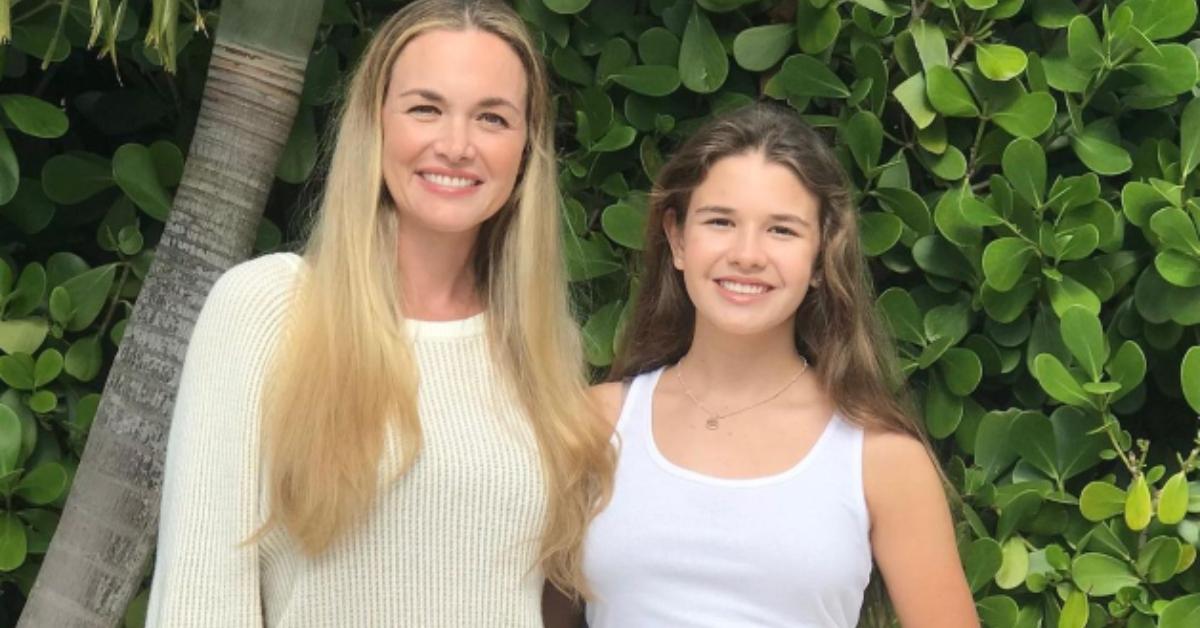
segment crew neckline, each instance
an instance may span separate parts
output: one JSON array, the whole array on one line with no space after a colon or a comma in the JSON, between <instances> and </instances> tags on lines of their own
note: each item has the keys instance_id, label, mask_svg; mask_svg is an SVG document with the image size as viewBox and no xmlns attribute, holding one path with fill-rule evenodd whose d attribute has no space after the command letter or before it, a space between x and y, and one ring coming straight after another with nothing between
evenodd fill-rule
<instances>
[{"instance_id":1,"label":"crew neckline","mask_svg":"<svg viewBox=\"0 0 1200 628\"><path fill-rule=\"evenodd\" d=\"M405 319L404 324L414 339L433 338L455 338L473 336L482 334L485 329L486 312L482 312L463 319L437 321L416 319Z\"/></svg>"}]
</instances>

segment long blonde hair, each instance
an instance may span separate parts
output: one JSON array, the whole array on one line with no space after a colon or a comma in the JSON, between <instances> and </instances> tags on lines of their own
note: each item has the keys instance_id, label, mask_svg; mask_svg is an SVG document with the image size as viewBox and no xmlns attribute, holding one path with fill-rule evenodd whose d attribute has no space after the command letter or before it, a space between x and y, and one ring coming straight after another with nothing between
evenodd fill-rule
<instances>
[{"instance_id":1,"label":"long blonde hair","mask_svg":"<svg viewBox=\"0 0 1200 628\"><path fill-rule=\"evenodd\" d=\"M264 399L264 454L268 465L269 515L265 528L281 524L305 552L319 554L370 510L385 479L378 476L386 442L396 445L402 474L412 465L421 448L422 431L416 403L418 375L405 327L396 266L396 213L381 177L381 111L391 68L404 46L419 34L436 29L485 31L506 40L522 61L528 77L528 137L521 173L508 203L482 226L476 248L476 282L487 311L489 343L509 386L527 412L539 449L549 499L538 559L547 578L564 591L585 592L580 566L580 545L589 519L608 497L614 460L605 429L588 399L578 332L571 317L561 256L552 113L547 76L537 49L515 11L498 1L419 0L398 11L377 30L351 79L341 111L319 215L304 254L307 264Z\"/></svg>"}]
</instances>

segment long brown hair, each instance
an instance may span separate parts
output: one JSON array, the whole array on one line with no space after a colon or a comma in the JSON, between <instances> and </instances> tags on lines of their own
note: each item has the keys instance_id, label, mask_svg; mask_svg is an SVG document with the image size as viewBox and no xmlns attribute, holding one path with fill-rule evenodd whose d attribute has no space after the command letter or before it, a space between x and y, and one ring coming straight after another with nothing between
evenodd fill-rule
<instances>
[{"instance_id":1,"label":"long brown hair","mask_svg":"<svg viewBox=\"0 0 1200 628\"><path fill-rule=\"evenodd\" d=\"M644 254L645 268L636 302L609 375L614 381L677 362L691 348L696 310L685 289L682 273L673 267L671 250L663 228L670 209L679 227L683 225L692 194L716 162L724 158L752 152L762 153L768 161L787 167L819 201L820 245L813 275L815 279L794 318L796 350L808 359L821 384L847 419L862 426L904 432L925 440L905 394L896 364L894 344L876 314L873 291L859 239L858 221L843 168L826 142L794 112L773 104L752 104L714 119L697 130L661 168L651 193Z\"/></svg>"},{"instance_id":2,"label":"long brown hair","mask_svg":"<svg viewBox=\"0 0 1200 628\"><path fill-rule=\"evenodd\" d=\"M400 476L414 463L423 443L417 407L417 370L405 326L396 263L396 211L382 181L382 111L390 70L406 44L421 34L436 29L459 31L474 29L493 34L508 43L525 67L528 88L527 141L522 170L509 202L481 228L475 255L476 283L487 310L488 340L510 390L526 410L537 442L549 498L540 542L540 564L547 578L564 591L584 591L580 549L587 522L609 493L614 462L608 436L588 397L580 340L570 311L561 259L552 109L546 70L537 47L515 10L498 0L417 0L398 11L378 28L351 77L339 119L325 188L315 226L304 251L305 266L263 400L262 447L268 468L269 518L261 531L280 524L309 555L322 552L372 508L381 486L394 477L379 477L384 452L393 450Z\"/></svg>"}]
</instances>

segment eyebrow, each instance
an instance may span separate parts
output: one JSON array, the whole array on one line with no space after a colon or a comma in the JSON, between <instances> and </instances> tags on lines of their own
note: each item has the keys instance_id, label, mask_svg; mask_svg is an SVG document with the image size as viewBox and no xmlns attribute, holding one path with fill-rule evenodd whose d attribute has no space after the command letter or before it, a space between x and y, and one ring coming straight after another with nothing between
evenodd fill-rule
<instances>
[{"instance_id":1,"label":"eyebrow","mask_svg":"<svg viewBox=\"0 0 1200 628\"><path fill-rule=\"evenodd\" d=\"M799 224L806 227L811 227L810 222L795 214L789 213L774 213L767 216L771 220L777 222L792 223ZM726 216L731 216L737 213L735 210L728 207L716 205L708 205L696 208L695 213L711 213Z\"/></svg>"},{"instance_id":2,"label":"eyebrow","mask_svg":"<svg viewBox=\"0 0 1200 628\"><path fill-rule=\"evenodd\" d=\"M414 88L405 91L399 94L398 97L413 96L417 96L436 103L442 104L446 103L446 98L437 92L428 89L418 88ZM517 112L522 110L508 100L501 97L492 96L482 99L476 106L483 108L506 107L510 108Z\"/></svg>"}]
</instances>

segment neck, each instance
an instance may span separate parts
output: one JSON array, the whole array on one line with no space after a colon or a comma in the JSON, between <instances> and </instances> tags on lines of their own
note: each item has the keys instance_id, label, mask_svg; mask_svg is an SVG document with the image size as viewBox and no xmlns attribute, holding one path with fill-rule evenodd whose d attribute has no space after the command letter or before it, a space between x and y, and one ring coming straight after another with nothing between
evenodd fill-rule
<instances>
[{"instance_id":1,"label":"neck","mask_svg":"<svg viewBox=\"0 0 1200 628\"><path fill-rule=\"evenodd\" d=\"M448 234L408 229L402 222L397 228L397 259L405 316L416 320L457 320L477 314L484 308L477 290L473 267L475 242L478 232Z\"/></svg>"},{"instance_id":2,"label":"neck","mask_svg":"<svg viewBox=\"0 0 1200 628\"><path fill-rule=\"evenodd\" d=\"M805 361L795 349L794 332L791 322L775 330L751 336L729 334L697 320L691 346L680 363L692 387L713 392L759 390L766 383L771 386L800 369Z\"/></svg>"}]
</instances>

